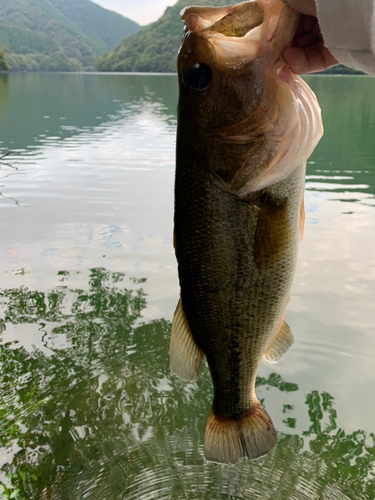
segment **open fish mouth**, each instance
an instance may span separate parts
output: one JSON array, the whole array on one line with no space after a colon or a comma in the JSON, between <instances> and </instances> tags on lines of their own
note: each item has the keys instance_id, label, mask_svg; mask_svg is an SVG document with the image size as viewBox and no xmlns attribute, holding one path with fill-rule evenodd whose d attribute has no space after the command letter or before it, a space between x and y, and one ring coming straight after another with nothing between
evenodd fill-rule
<instances>
[{"instance_id":1,"label":"open fish mouth","mask_svg":"<svg viewBox=\"0 0 375 500\"><path fill-rule=\"evenodd\" d=\"M219 67L238 68L258 57L268 57L270 63L275 65L276 70L281 69L284 65L281 59L282 52L291 44L300 16L283 0L276 1L264 0L253 0L230 6L216 8L212 7L187 7L181 13L181 17L185 24L185 33L193 32L200 35L202 47L205 41L210 44L213 58ZM185 49L190 53L188 43Z\"/></svg>"},{"instance_id":2,"label":"open fish mouth","mask_svg":"<svg viewBox=\"0 0 375 500\"><path fill-rule=\"evenodd\" d=\"M283 52L292 42L300 17L285 0L252 0L232 6L220 7L188 7L182 11L181 16L185 24L185 31L178 59L178 68L180 88L179 112L190 135L195 133L196 139L190 147L196 150L201 142L198 134L204 134L205 148L201 148L201 155L210 150L210 159L206 168L212 175L213 182L220 184L221 188L243 198L285 178L310 155L322 134L320 110L313 93L298 76L292 75L282 59Z\"/></svg>"}]
</instances>

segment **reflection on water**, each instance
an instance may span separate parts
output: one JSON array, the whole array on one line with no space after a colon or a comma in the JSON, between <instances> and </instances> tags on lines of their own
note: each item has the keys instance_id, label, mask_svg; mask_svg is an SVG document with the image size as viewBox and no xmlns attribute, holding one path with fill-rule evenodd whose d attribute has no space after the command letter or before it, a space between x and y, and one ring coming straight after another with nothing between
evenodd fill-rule
<instances>
[{"instance_id":1,"label":"reflection on water","mask_svg":"<svg viewBox=\"0 0 375 500\"><path fill-rule=\"evenodd\" d=\"M0 112L3 112L3 110L6 104L9 99L9 74L1 74L0 77Z\"/></svg>"},{"instance_id":2,"label":"reflection on water","mask_svg":"<svg viewBox=\"0 0 375 500\"><path fill-rule=\"evenodd\" d=\"M257 386L263 388L264 405L273 397L283 414L285 424L277 448L266 457L254 463L242 462L236 467L206 463L203 457L204 420L212 398L208 369L204 370L198 386L187 386L172 376L169 370L167 356L170 322L163 319L143 323L142 312L146 306L146 299L142 286L145 280L129 279L122 273L112 273L103 268L90 269L88 285L82 289L70 288L70 272L59 272L62 285L48 292L32 291L25 287L3 290L0 295L4 318L0 325L4 337L0 349L2 392L0 399L3 488L7 499L17 490L17 498L33 499L48 498L74 499L155 498L262 498L309 499L320 498L372 498L375 493L373 477L375 462L375 437L360 430L349 434L338 428L334 398L326 392L313 391L305 396L304 412L308 413L309 425L300 435L294 433L298 413L291 404L285 404L288 394L298 392L298 385L284 381L278 374L258 378ZM24 345L13 338L15 327L34 335L34 344Z\"/></svg>"},{"instance_id":3,"label":"reflection on water","mask_svg":"<svg viewBox=\"0 0 375 500\"><path fill-rule=\"evenodd\" d=\"M355 499L372 500L375 496L374 474L375 354L375 259L371 238L375 231L375 148L375 80L370 78L309 77L308 82L317 94L323 110L325 135L308 163L306 187L306 227L286 320L293 330L296 343L277 366L261 365L257 392L271 415L278 433L279 445L270 455L256 462L243 461L235 467L206 463L203 457L203 438L206 417L213 398L207 367L196 385L184 384L170 374L168 364L169 330L179 291L172 241L177 80L175 76L17 74L0 76L0 155L13 151L0 166L0 336L0 364L2 387L0 395L0 476L4 498L29 499L105 500L122 499L273 499Z\"/></svg>"},{"instance_id":4,"label":"reflection on water","mask_svg":"<svg viewBox=\"0 0 375 500\"><path fill-rule=\"evenodd\" d=\"M162 76L155 82L147 75L105 75L24 73L25 74L0 75L0 135L2 144L13 149L28 150L39 148L44 144L59 144L63 140L89 130L99 130L109 122L120 120L124 114L130 118L136 116L142 109L147 115L147 109L155 115L166 117L171 123L175 123L176 111L176 80L174 76ZM23 121L28 117L27 124Z\"/></svg>"}]
</instances>

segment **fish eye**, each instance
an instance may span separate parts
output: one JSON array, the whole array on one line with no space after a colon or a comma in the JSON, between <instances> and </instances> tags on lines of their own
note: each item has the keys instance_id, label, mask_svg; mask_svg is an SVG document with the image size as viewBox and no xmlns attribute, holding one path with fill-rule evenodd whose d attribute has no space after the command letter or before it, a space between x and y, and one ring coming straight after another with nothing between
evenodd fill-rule
<instances>
[{"instance_id":1,"label":"fish eye","mask_svg":"<svg viewBox=\"0 0 375 500\"><path fill-rule=\"evenodd\" d=\"M196 91L203 91L207 89L211 81L211 72L210 67L203 63L195 63L190 69L188 73L187 82L191 90Z\"/></svg>"}]
</instances>

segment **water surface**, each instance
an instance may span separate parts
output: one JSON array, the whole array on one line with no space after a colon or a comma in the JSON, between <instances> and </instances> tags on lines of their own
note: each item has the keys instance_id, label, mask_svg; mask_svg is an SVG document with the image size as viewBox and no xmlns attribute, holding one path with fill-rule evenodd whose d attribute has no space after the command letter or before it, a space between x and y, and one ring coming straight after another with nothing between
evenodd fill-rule
<instances>
[{"instance_id":1,"label":"water surface","mask_svg":"<svg viewBox=\"0 0 375 500\"><path fill-rule=\"evenodd\" d=\"M175 75L15 74L0 76L0 154L12 151L0 166L0 335L0 393L0 478L3 498L80 500L147 499L275 499L373 499L375 495L374 386L375 374L375 255L372 248L375 225L375 80L367 77L311 77L307 79L322 105L325 135L309 161L306 184L306 226L291 298L286 316L296 339L294 346L277 365L261 364L257 392L273 419L280 440L275 451L253 463L244 460L234 467L208 463L203 458L204 423L213 398L208 368L204 365L198 384L185 384L170 374L167 354L170 325L179 292L172 238L177 81Z\"/></svg>"}]
</instances>

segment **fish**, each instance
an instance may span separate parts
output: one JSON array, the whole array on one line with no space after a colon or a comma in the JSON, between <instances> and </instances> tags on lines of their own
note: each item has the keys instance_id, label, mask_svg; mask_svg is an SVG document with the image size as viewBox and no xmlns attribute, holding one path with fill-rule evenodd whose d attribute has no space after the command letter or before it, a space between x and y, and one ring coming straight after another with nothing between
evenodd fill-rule
<instances>
[{"instance_id":1,"label":"fish","mask_svg":"<svg viewBox=\"0 0 375 500\"><path fill-rule=\"evenodd\" d=\"M180 297L172 322L169 355L171 372L190 383L197 382L201 365L205 356L213 382L214 399L207 420L204 441L204 453L206 460L233 465L244 457L253 460L265 455L276 446L277 438L272 420L258 399L255 390L256 377L262 359L270 363L277 363L293 343L293 335L284 318L296 267L299 243L304 229L304 193L306 162L323 133L320 107L314 93L300 77L291 73L282 58L283 51L291 45L300 16L283 0L253 0L226 7L189 7L180 12L185 28L177 61L179 88L175 186L174 241L180 287Z\"/></svg>"}]
</instances>

